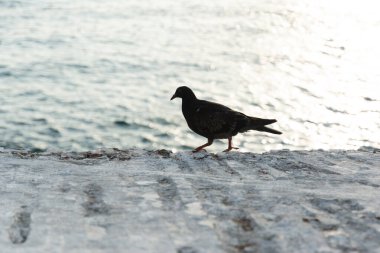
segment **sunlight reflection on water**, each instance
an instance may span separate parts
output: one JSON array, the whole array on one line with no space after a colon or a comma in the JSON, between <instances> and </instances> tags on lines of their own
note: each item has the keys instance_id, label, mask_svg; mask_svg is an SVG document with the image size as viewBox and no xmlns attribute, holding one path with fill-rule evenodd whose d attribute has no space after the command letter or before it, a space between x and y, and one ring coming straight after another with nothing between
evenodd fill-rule
<instances>
[{"instance_id":1,"label":"sunlight reflection on water","mask_svg":"<svg viewBox=\"0 0 380 253\"><path fill-rule=\"evenodd\" d=\"M235 137L235 143L245 151L263 151L272 149L355 148L364 145L380 146L380 74L377 63L380 55L380 17L377 12L380 6L375 1L303 1L299 0L245 1L241 0L207 1L120 1L36 1L0 1L0 58L0 147L19 148L82 150L109 147L127 148L135 146L143 148L163 148L180 150L198 146L205 141L189 130L181 114L179 101L169 101L177 86L185 84L193 88L199 97L219 102L253 116L275 118L279 121L273 127L285 133L279 137L253 132ZM224 142L211 146L210 151L224 150Z\"/></svg>"}]
</instances>

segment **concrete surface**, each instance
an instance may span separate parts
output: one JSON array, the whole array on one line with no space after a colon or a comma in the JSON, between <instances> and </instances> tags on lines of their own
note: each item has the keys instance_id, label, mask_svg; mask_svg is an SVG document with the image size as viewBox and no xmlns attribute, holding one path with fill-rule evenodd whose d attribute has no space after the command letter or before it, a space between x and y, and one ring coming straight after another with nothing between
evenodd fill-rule
<instances>
[{"instance_id":1,"label":"concrete surface","mask_svg":"<svg viewBox=\"0 0 380 253\"><path fill-rule=\"evenodd\" d=\"M20 151L0 150L0 252L132 252L194 253L243 252L316 252L320 253L337 252L380 252L380 151L373 148L363 148L357 151L289 151L285 150L259 154L233 152L216 154L183 152L173 154L165 150L154 151L109 149L82 153L48 153L36 154Z\"/></svg>"}]
</instances>

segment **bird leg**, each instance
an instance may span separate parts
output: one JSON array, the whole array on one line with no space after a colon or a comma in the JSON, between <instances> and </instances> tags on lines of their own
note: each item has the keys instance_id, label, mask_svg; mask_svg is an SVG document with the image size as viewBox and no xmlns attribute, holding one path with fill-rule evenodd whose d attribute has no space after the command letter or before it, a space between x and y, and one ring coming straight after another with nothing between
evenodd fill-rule
<instances>
[{"instance_id":1,"label":"bird leg","mask_svg":"<svg viewBox=\"0 0 380 253\"><path fill-rule=\"evenodd\" d=\"M208 139L208 142L205 144L200 146L193 150L193 153L198 152L203 149L205 149L203 148L209 146L213 143L213 139Z\"/></svg>"},{"instance_id":2,"label":"bird leg","mask_svg":"<svg viewBox=\"0 0 380 253\"><path fill-rule=\"evenodd\" d=\"M224 149L224 152L228 152L233 149L240 149L236 147L233 147L232 144L232 137L229 137L228 140L228 147L225 151Z\"/></svg>"}]
</instances>

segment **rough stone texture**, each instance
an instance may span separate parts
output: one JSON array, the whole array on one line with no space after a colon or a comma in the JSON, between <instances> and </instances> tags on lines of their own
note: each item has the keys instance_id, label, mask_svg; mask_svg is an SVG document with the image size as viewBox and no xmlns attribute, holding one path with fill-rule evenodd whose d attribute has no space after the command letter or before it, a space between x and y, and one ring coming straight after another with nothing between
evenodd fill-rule
<instances>
[{"instance_id":1,"label":"rough stone texture","mask_svg":"<svg viewBox=\"0 0 380 253\"><path fill-rule=\"evenodd\" d=\"M231 152L218 154L181 152L175 154L165 150L153 151L111 149L80 153L49 153L35 154L27 152L1 150L0 157L0 252L156 252L171 253L266 252L270 253L283 252L380 252L380 151L372 148L363 148L357 151L277 151L261 154Z\"/></svg>"}]
</instances>

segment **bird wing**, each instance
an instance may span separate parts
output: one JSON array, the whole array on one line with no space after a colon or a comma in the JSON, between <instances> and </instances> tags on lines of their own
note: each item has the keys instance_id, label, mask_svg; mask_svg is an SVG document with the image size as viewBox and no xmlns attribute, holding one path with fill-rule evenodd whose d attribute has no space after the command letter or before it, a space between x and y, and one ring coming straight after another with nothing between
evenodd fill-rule
<instances>
[{"instance_id":1,"label":"bird wing","mask_svg":"<svg viewBox=\"0 0 380 253\"><path fill-rule=\"evenodd\" d=\"M226 134L227 135L235 132L238 127L244 122L242 121L247 121L247 116L239 112L237 112L223 105L207 101L200 100L197 105L193 117L193 121L194 127L200 134L208 136L217 136Z\"/></svg>"}]
</instances>

